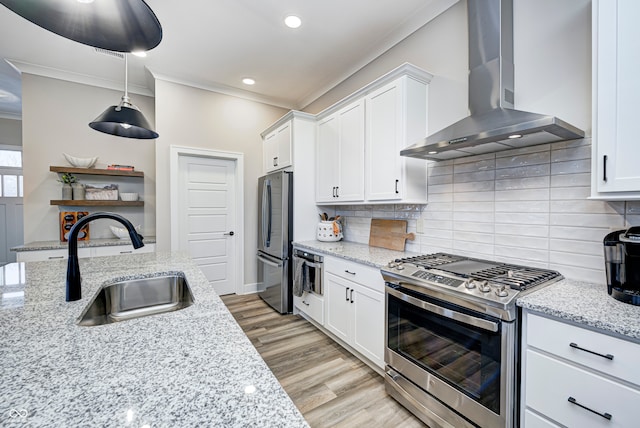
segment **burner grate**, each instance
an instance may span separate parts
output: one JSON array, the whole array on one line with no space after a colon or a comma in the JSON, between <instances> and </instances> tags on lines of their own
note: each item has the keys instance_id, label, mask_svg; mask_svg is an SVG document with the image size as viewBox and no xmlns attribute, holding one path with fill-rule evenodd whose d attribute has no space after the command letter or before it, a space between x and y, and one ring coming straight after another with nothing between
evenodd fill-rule
<instances>
[{"instance_id":1,"label":"burner grate","mask_svg":"<svg viewBox=\"0 0 640 428\"><path fill-rule=\"evenodd\" d=\"M410 263L426 268L431 268L459 261L465 260L465 257L457 256L444 253L433 253L435 254L417 256L398 260L399 261Z\"/></svg>"},{"instance_id":2,"label":"burner grate","mask_svg":"<svg viewBox=\"0 0 640 428\"><path fill-rule=\"evenodd\" d=\"M563 279L559 272L543 269L530 268L513 265L503 264L498 266L476 272L470 275L472 279L481 280L486 280L496 285L504 285L509 288L522 291L556 279Z\"/></svg>"}]
</instances>

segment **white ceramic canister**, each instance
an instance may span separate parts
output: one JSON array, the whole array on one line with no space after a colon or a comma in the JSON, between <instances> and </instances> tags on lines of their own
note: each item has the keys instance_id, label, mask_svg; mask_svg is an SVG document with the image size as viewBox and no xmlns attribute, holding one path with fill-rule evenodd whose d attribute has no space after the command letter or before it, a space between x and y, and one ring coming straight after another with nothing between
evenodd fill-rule
<instances>
[{"instance_id":1,"label":"white ceramic canister","mask_svg":"<svg viewBox=\"0 0 640 428\"><path fill-rule=\"evenodd\" d=\"M318 223L317 230L317 240L327 242L334 242L343 239L342 226L340 222L336 221L322 221Z\"/></svg>"}]
</instances>

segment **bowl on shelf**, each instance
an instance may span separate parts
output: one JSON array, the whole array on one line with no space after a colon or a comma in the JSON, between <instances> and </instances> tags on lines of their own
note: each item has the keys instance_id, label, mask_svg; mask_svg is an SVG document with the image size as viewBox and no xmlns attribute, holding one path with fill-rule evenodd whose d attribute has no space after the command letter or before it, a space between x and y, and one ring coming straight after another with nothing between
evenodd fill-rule
<instances>
[{"instance_id":1,"label":"bowl on shelf","mask_svg":"<svg viewBox=\"0 0 640 428\"><path fill-rule=\"evenodd\" d=\"M134 192L121 192L120 195L121 200L124 201L137 201L139 196L138 193Z\"/></svg>"},{"instance_id":2,"label":"bowl on shelf","mask_svg":"<svg viewBox=\"0 0 640 428\"><path fill-rule=\"evenodd\" d=\"M128 239L130 238L129 233L127 229L123 227L111 226L109 226L113 234L120 239ZM137 226L135 226L135 230L139 233L140 233L141 224Z\"/></svg>"},{"instance_id":3,"label":"bowl on shelf","mask_svg":"<svg viewBox=\"0 0 640 428\"><path fill-rule=\"evenodd\" d=\"M84 158L75 157L67 154L63 152L63 155L69 164L75 167L80 168L90 168L94 166L98 159L98 157Z\"/></svg>"}]
</instances>

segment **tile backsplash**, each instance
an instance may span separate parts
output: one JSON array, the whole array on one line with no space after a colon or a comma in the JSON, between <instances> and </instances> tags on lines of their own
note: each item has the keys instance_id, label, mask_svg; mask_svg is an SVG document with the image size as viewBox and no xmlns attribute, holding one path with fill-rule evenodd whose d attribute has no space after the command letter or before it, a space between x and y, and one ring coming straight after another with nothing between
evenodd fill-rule
<instances>
[{"instance_id":1,"label":"tile backsplash","mask_svg":"<svg viewBox=\"0 0 640 428\"><path fill-rule=\"evenodd\" d=\"M602 240L609 231L640 224L640 201L605 202L587 199L590 192L591 140L585 139L543 145L439 162L428 162L428 205L358 205L317 207L322 211L343 216L345 241L368 243L371 218L407 219L408 231L416 233L416 241L407 241L406 250L422 253L441 251L557 270L568 278L600 283L605 282ZM417 233L420 221L422 233Z\"/></svg>"}]
</instances>

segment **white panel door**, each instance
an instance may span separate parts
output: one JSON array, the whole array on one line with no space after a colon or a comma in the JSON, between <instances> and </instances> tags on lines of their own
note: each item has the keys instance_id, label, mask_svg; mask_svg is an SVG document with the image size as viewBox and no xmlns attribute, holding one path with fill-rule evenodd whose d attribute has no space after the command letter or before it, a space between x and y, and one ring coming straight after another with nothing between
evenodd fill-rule
<instances>
[{"instance_id":1,"label":"white panel door","mask_svg":"<svg viewBox=\"0 0 640 428\"><path fill-rule=\"evenodd\" d=\"M22 170L17 168L11 169L4 169L0 168L0 266L16 261L16 253L11 251L10 248L24 244L23 233L23 208L22 185Z\"/></svg>"},{"instance_id":2,"label":"white panel door","mask_svg":"<svg viewBox=\"0 0 640 428\"><path fill-rule=\"evenodd\" d=\"M235 196L235 162L230 160L180 155L179 160L178 191L179 217L179 250L188 251L195 262L203 272L217 293L221 295L236 293L235 262L234 258L236 239L233 233L236 229Z\"/></svg>"}]
</instances>

